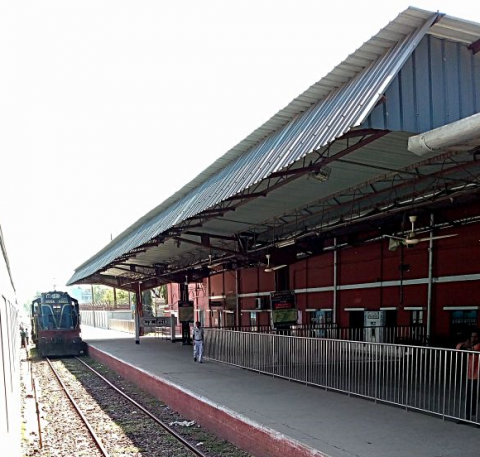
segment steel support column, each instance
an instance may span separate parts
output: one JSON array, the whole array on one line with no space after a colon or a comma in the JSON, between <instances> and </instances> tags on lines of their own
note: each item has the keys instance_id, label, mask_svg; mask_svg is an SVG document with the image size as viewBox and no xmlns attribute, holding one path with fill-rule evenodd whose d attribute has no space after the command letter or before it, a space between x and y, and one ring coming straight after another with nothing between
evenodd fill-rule
<instances>
[{"instance_id":1,"label":"steel support column","mask_svg":"<svg viewBox=\"0 0 480 457\"><path fill-rule=\"evenodd\" d=\"M333 283L334 281L333 288L333 304L332 323L335 324L337 323L337 314L338 292L338 254L337 243L337 239L335 236L334 241L334 260Z\"/></svg>"},{"instance_id":2,"label":"steel support column","mask_svg":"<svg viewBox=\"0 0 480 457\"><path fill-rule=\"evenodd\" d=\"M239 291L239 269L235 267L235 326L239 329L241 324L240 319L240 312Z\"/></svg>"},{"instance_id":3,"label":"steel support column","mask_svg":"<svg viewBox=\"0 0 480 457\"><path fill-rule=\"evenodd\" d=\"M430 345L431 331L432 309L432 303L433 281L433 238L434 216L432 212L430 215L430 236L428 252L429 257L428 270L428 281L427 304L427 314L426 337L427 345Z\"/></svg>"},{"instance_id":4,"label":"steel support column","mask_svg":"<svg viewBox=\"0 0 480 457\"><path fill-rule=\"evenodd\" d=\"M143 306L142 301L141 282L137 282L137 287L135 292L136 296L135 321L135 343L140 345L140 336L143 336L143 331L140 327L141 319L143 316Z\"/></svg>"}]
</instances>

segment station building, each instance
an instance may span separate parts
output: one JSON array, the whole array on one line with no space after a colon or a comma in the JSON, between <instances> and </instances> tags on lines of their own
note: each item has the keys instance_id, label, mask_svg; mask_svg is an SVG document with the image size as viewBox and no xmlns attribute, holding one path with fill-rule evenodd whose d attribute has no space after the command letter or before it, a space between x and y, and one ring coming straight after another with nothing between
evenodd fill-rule
<instances>
[{"instance_id":1,"label":"station building","mask_svg":"<svg viewBox=\"0 0 480 457\"><path fill-rule=\"evenodd\" d=\"M103 284L137 293L137 313L141 315L141 291L167 284L171 312L179 316L181 307L193 306L193 316L206 326L264 331L275 329L302 336L346 338L382 342L426 344L451 347L464 333L478 326L480 279L480 206L478 197L480 170L480 24L439 13L408 8L318 81L168 199L148 213L76 269L68 284Z\"/></svg>"}]
</instances>

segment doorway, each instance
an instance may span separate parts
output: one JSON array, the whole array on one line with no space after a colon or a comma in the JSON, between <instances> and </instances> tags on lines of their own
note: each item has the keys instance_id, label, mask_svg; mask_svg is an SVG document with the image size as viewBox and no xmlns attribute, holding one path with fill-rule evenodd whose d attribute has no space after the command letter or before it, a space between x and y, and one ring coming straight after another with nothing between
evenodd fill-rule
<instances>
[{"instance_id":1,"label":"doorway","mask_svg":"<svg viewBox=\"0 0 480 457\"><path fill-rule=\"evenodd\" d=\"M358 341L363 341L364 317L364 310L359 310L357 311L349 311L349 319L348 338L349 340Z\"/></svg>"}]
</instances>

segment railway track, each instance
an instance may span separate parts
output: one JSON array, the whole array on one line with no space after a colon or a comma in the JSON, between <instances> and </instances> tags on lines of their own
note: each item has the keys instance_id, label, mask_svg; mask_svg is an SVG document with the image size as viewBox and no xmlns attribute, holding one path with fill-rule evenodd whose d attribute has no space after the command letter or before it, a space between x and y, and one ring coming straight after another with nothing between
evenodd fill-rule
<instances>
[{"instance_id":1,"label":"railway track","mask_svg":"<svg viewBox=\"0 0 480 457\"><path fill-rule=\"evenodd\" d=\"M78 358L46 360L72 404L85 425L101 456L145 456L206 457L227 455L231 457L249 455L239 450L232 450L233 446L227 443L226 452L222 452L221 445L222 441L217 439L220 444L213 446L214 450L202 449L203 442L183 436L164 420L149 410L148 404L154 404L137 392L126 393L127 388L120 384L117 386L91 366ZM164 404L168 419L172 414Z\"/></svg>"}]
</instances>

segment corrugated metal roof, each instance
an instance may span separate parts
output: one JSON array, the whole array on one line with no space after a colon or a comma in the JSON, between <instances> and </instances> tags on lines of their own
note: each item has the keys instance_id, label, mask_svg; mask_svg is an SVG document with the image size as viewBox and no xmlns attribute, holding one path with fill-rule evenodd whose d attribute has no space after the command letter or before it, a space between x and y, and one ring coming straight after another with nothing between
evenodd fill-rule
<instances>
[{"instance_id":1,"label":"corrugated metal roof","mask_svg":"<svg viewBox=\"0 0 480 457\"><path fill-rule=\"evenodd\" d=\"M442 15L413 8L409 8L323 78L307 90L236 146L220 158L174 195L139 220L98 253L79 267L68 283L71 284L93 274L119 257L183 221L215 205L265 179L272 173L291 165L311 152L332 142L349 130L363 122L404 63L429 29L453 41L464 30L463 40L475 28L475 24L449 18L448 26L433 25Z\"/></svg>"}]
</instances>

